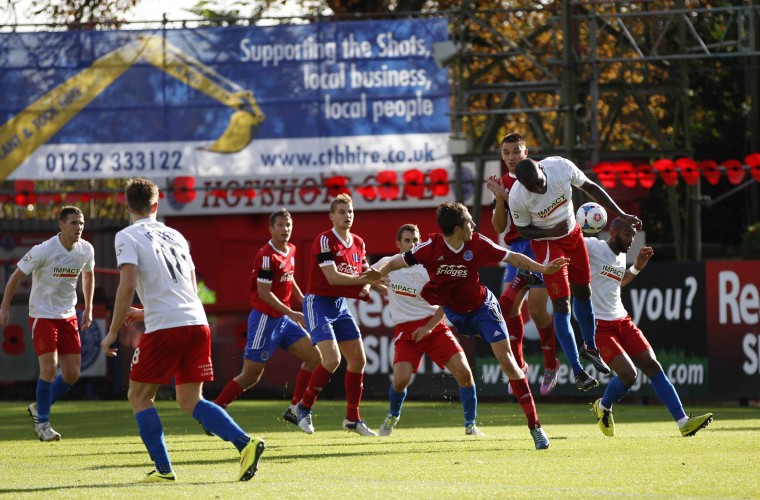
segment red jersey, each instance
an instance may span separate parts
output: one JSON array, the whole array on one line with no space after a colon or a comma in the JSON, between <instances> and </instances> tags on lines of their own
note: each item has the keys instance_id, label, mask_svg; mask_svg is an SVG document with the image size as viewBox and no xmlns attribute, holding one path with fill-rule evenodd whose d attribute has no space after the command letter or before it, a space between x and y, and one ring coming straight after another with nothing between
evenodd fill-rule
<instances>
[{"instance_id":1,"label":"red jersey","mask_svg":"<svg viewBox=\"0 0 760 500\"><path fill-rule=\"evenodd\" d=\"M275 318L285 315L278 311L260 298L258 291L258 282L271 283L271 292L284 304L289 307L291 298L294 275L296 247L292 243L287 243L285 253L276 248L271 240L256 253L250 284L250 302L252 307L262 313Z\"/></svg>"},{"instance_id":2,"label":"red jersey","mask_svg":"<svg viewBox=\"0 0 760 500\"><path fill-rule=\"evenodd\" d=\"M443 306L460 313L468 313L480 307L486 299L487 291L480 281L478 271L483 265L502 261L510 252L479 233L474 232L471 240L466 242L459 250L455 251L447 244L442 233L429 234L429 239L420 243L409 252L404 253L403 257L407 265L421 264L426 268L431 280L424 286L420 294L430 304Z\"/></svg>"},{"instance_id":3,"label":"red jersey","mask_svg":"<svg viewBox=\"0 0 760 500\"><path fill-rule=\"evenodd\" d=\"M506 244L512 244L516 239L521 238L516 226L513 222L511 213L507 204L506 210L507 222L506 227L506 231L504 235L504 240ZM517 182L517 178L511 174L508 173L501 177L500 181L502 185L509 194L513 186Z\"/></svg>"},{"instance_id":4,"label":"red jersey","mask_svg":"<svg viewBox=\"0 0 760 500\"><path fill-rule=\"evenodd\" d=\"M331 286L321 268L334 263L339 272L350 275L360 275L368 266L365 256L365 246L363 240L355 234L349 233L350 241L346 242L339 236L335 230L331 229L318 235L314 241L311 253L311 264L308 294L333 297L358 298L363 285L351 286Z\"/></svg>"}]
</instances>

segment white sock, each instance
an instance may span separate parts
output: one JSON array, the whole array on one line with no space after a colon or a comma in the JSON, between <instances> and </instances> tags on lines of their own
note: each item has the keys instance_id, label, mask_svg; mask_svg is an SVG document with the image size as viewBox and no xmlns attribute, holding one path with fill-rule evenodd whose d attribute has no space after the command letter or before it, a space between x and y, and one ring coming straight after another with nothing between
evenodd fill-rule
<instances>
[{"instance_id":1,"label":"white sock","mask_svg":"<svg viewBox=\"0 0 760 500\"><path fill-rule=\"evenodd\" d=\"M687 416L685 416L680 419L677 420L677 425L678 423L679 428L682 428L686 423L689 419L689 417Z\"/></svg>"}]
</instances>

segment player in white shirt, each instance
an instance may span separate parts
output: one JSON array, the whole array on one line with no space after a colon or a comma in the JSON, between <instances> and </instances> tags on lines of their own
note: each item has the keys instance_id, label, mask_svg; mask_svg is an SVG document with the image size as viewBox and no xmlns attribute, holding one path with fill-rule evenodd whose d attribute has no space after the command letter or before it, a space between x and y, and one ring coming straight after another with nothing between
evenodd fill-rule
<instances>
[{"instance_id":1,"label":"player in white shirt","mask_svg":"<svg viewBox=\"0 0 760 500\"><path fill-rule=\"evenodd\" d=\"M146 329L132 358L128 397L143 441L156 467L141 482L171 482L176 480L164 439L162 423L154 405L154 399L161 384L169 383L173 377L176 383L176 400L181 409L199 421L203 427L224 440L232 442L241 454L238 481L248 481L253 477L265 447L263 440L249 437L223 409L202 397L202 382L213 380L210 331L203 306L198 296L194 265L186 239L177 231L156 220L159 195L157 186L149 180L137 178L129 181L126 188L126 204L132 224L117 234L115 239L116 253L120 276L110 329L101 346L106 356L115 357L118 349L112 347L125 320L144 320ZM130 307L136 290L144 309Z\"/></svg>"},{"instance_id":2,"label":"player in white shirt","mask_svg":"<svg viewBox=\"0 0 760 500\"><path fill-rule=\"evenodd\" d=\"M572 199L572 186L577 187L614 215L639 228L642 223L636 216L625 214L601 187L589 180L575 164L564 158L556 156L547 158L538 163L527 157L516 164L515 172L518 182L514 185L509 198L509 206L515 224L521 236L530 239L536 261L545 263L558 257L570 257L570 264L559 272L543 278L553 306L556 337L569 361L575 376L576 387L585 391L597 386L599 382L586 372L581 365L573 329L570 320L570 296L572 291L574 312L585 343L581 355L593 363L597 370L605 374L610 373L609 367L603 362L595 343L595 320L592 308L588 257L580 228L576 223Z\"/></svg>"},{"instance_id":3,"label":"player in white shirt","mask_svg":"<svg viewBox=\"0 0 760 500\"><path fill-rule=\"evenodd\" d=\"M91 244L81 238L84 226L84 217L79 207L67 206L61 209L59 216L60 233L33 248L18 262L16 270L7 283L0 308L0 328L4 328L8 323L11 301L22 279L27 275L32 274L32 287L29 299L29 319L35 351L39 360L40 374L36 390L36 402L29 405L28 412L33 421L35 433L41 441L60 441L60 434L50 427L50 409L52 404L63 396L79 378L81 366L81 343L79 335L79 327L86 331L92 321L92 302L94 291L94 250ZM84 302L82 324L78 325L75 308L77 301L77 281L81 273ZM56 375L57 365L60 365L61 373Z\"/></svg>"},{"instance_id":4,"label":"player in white shirt","mask_svg":"<svg viewBox=\"0 0 760 500\"><path fill-rule=\"evenodd\" d=\"M591 275L592 300L597 320L597 344L604 359L617 374L610 382L601 398L594 402L592 409L602 432L608 436L614 436L615 428L612 412L612 405L626 394L637 379L637 366L650 380L658 399L664 403L679 426L682 437L692 436L712 421L712 413L689 417L685 413L679 397L673 385L665 374L645 336L633 322L623 305L621 298L621 287L630 283L647 264L654 251L649 247L642 247L630 268L626 269L626 252L630 249L636 234L636 227L618 218L612 221L608 241L602 241L595 238L585 238L589 256Z\"/></svg>"},{"instance_id":5,"label":"player in white shirt","mask_svg":"<svg viewBox=\"0 0 760 500\"><path fill-rule=\"evenodd\" d=\"M443 322L444 312L441 306L432 306L419 295L423 287L429 280L428 271L418 264L389 273L388 299L390 304L392 318L395 324L393 381L389 390L390 410L380 428L380 436L390 436L400 418L401 410L412 376L419 368L423 354L427 354L439 367L449 369L460 387L460 397L463 406L465 431L467 435L484 436L475 424L477 413L477 399L476 388L472 373L462 348L447 325ZM401 253L410 251L420 240L420 232L415 224L404 224L397 230L396 244ZM394 257L384 257L375 266L382 267Z\"/></svg>"}]
</instances>

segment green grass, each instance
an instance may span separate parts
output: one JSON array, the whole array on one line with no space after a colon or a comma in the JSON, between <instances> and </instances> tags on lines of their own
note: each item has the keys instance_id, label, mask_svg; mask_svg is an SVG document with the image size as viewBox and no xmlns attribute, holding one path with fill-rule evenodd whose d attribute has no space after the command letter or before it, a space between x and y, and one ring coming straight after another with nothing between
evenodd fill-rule
<instances>
[{"instance_id":1,"label":"green grass","mask_svg":"<svg viewBox=\"0 0 760 500\"><path fill-rule=\"evenodd\" d=\"M755 408L687 408L695 414L713 410L716 421L693 438L683 438L663 406L618 405L615 410L617 437L603 437L585 404L539 404L539 413L552 445L548 451L536 451L519 407L514 403L480 404L478 425L488 436L478 439L465 437L458 403L406 403L399 426L390 438L366 438L340 430L345 404L337 401L320 401L315 409L316 434L309 436L278 420L286 401L238 401L229 408L232 415L250 433L262 436L268 443L256 477L246 484L236 482L238 454L232 445L204 434L196 421L182 414L172 401L157 402L178 481L174 484L142 485L134 483L152 468L126 401L91 402L63 401L54 406L52 424L64 436L60 442L40 443L33 434L24 402L0 403L0 495L18 497L242 498L243 494L267 498L295 498L460 497L503 498L631 496L664 497L760 497L757 465L760 461L760 411ZM366 402L361 411L371 428L377 429L387 410L387 402Z\"/></svg>"}]
</instances>

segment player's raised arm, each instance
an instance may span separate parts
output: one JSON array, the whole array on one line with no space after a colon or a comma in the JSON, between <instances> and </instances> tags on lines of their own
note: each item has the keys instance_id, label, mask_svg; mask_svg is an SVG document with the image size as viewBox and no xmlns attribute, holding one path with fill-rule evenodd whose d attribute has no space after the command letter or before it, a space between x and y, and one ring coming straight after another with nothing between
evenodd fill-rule
<instances>
[{"instance_id":1,"label":"player's raised arm","mask_svg":"<svg viewBox=\"0 0 760 500\"><path fill-rule=\"evenodd\" d=\"M635 258L632 266L626 270L623 278L621 282L621 287L625 286L630 283L647 264L650 258L653 256L654 252L651 247L642 247Z\"/></svg>"},{"instance_id":2,"label":"player's raised arm","mask_svg":"<svg viewBox=\"0 0 760 500\"><path fill-rule=\"evenodd\" d=\"M642 229L642 221L636 216L625 213L622 210L609 195L608 193L597 184L590 180L588 180L578 188L583 191L595 201L601 205L610 213L638 229Z\"/></svg>"},{"instance_id":3,"label":"player's raised arm","mask_svg":"<svg viewBox=\"0 0 760 500\"><path fill-rule=\"evenodd\" d=\"M519 268L532 272L536 272L544 274L553 274L569 264L570 260L569 258L563 257L558 258L551 261L545 265L540 264L532 259L522 254L510 252L504 260L506 262Z\"/></svg>"}]
</instances>

